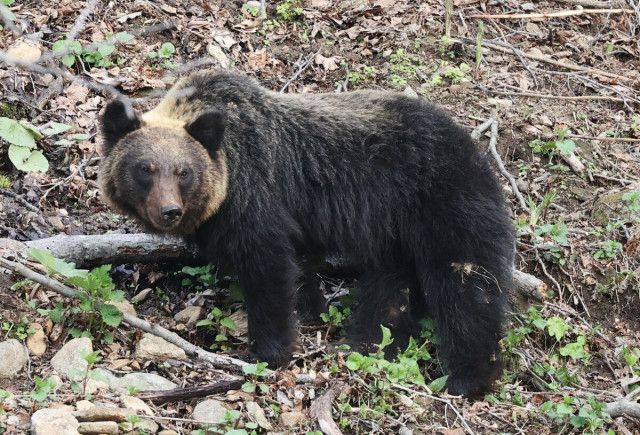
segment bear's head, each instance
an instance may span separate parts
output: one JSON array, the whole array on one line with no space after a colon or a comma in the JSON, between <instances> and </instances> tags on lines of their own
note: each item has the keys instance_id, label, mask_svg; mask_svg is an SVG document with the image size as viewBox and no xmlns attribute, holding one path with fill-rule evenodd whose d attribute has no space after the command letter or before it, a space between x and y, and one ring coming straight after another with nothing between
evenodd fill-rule
<instances>
[{"instance_id":1,"label":"bear's head","mask_svg":"<svg viewBox=\"0 0 640 435\"><path fill-rule=\"evenodd\" d=\"M112 207L125 214L135 217L153 231L165 233L180 234L192 233L217 210L226 197L228 177L225 155L222 146L226 116L220 111L204 111L187 123L171 117L146 116L152 112L139 116L121 100L114 100L107 105L102 121L103 147L104 158L100 168L99 182L103 196Z\"/></svg>"}]
</instances>

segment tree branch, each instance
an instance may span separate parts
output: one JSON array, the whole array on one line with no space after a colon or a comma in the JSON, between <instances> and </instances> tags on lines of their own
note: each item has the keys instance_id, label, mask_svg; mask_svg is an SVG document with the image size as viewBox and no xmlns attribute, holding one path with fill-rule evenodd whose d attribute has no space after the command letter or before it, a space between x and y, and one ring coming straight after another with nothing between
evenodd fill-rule
<instances>
[{"instance_id":1,"label":"tree branch","mask_svg":"<svg viewBox=\"0 0 640 435\"><path fill-rule=\"evenodd\" d=\"M114 234L73 236L61 235L25 242L21 242L11 239L0 239L0 253L23 255L30 249L48 249L54 256L76 264L76 267L91 267L104 264L153 263L169 260L193 264L203 263L207 261L200 257L195 246L189 244L180 238L139 233L137 234ZM513 269L514 290L525 297L539 301L545 299L546 284L535 276ZM327 257L322 265L319 273L330 277L353 278L361 272L355 265L349 264L343 259L335 257Z\"/></svg>"}]
</instances>

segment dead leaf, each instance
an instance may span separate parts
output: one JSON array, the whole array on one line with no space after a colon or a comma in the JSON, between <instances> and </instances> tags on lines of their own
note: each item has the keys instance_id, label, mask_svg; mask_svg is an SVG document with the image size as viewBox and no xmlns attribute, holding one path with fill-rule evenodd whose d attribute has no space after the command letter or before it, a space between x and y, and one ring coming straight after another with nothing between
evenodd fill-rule
<instances>
[{"instance_id":1,"label":"dead leaf","mask_svg":"<svg viewBox=\"0 0 640 435\"><path fill-rule=\"evenodd\" d=\"M207 47L207 52L218 61L221 67L225 69L228 69L230 65L230 62L227 56L219 45L215 43L210 43Z\"/></svg>"},{"instance_id":2,"label":"dead leaf","mask_svg":"<svg viewBox=\"0 0 640 435\"><path fill-rule=\"evenodd\" d=\"M318 53L315 57L315 63L318 65L322 65L325 70L329 71L333 71L339 68L338 64L339 58L336 56L326 57Z\"/></svg>"},{"instance_id":3,"label":"dead leaf","mask_svg":"<svg viewBox=\"0 0 640 435\"><path fill-rule=\"evenodd\" d=\"M264 48L251 53L248 56L248 64L252 69L257 70L266 66L267 62L267 52L265 48Z\"/></svg>"}]
</instances>

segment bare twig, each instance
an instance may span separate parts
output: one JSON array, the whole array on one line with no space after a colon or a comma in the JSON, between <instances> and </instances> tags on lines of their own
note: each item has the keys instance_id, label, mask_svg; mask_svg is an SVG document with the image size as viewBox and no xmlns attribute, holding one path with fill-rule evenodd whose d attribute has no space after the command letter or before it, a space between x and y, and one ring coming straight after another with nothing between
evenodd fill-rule
<instances>
[{"instance_id":1,"label":"bare twig","mask_svg":"<svg viewBox=\"0 0 640 435\"><path fill-rule=\"evenodd\" d=\"M507 170L496 148L498 133L498 125L496 120L492 118L491 129L491 135L489 143L489 149L497 164L501 173L510 183L513 193L516 197L522 209L527 210L528 209L526 201L520 192L515 179Z\"/></svg>"},{"instance_id":2,"label":"bare twig","mask_svg":"<svg viewBox=\"0 0 640 435\"><path fill-rule=\"evenodd\" d=\"M413 390L399 384L393 384L393 388L394 387L412 394L418 395L440 402L444 404L454 412L461 423L465 431L469 434L473 435L475 433L468 424L466 420L462 414L452 402L448 399L428 394L418 390Z\"/></svg>"},{"instance_id":3,"label":"bare twig","mask_svg":"<svg viewBox=\"0 0 640 435\"><path fill-rule=\"evenodd\" d=\"M296 71L280 90L282 94L290 85L294 81L304 72L313 61L320 50L319 50L314 53L310 55L305 59L303 63L299 64L298 68Z\"/></svg>"},{"instance_id":4,"label":"bare twig","mask_svg":"<svg viewBox=\"0 0 640 435\"><path fill-rule=\"evenodd\" d=\"M67 35L67 40L73 40L77 38L79 34L83 31L86 24L86 21L91 13L93 12L100 0L89 0L77 18L73 26Z\"/></svg>"},{"instance_id":5,"label":"bare twig","mask_svg":"<svg viewBox=\"0 0 640 435\"><path fill-rule=\"evenodd\" d=\"M30 203L22 196L10 190L2 188L0 188L0 194L2 194L13 198L17 201L21 203L23 205L28 209L36 213L40 213L40 211L37 207Z\"/></svg>"},{"instance_id":6,"label":"bare twig","mask_svg":"<svg viewBox=\"0 0 640 435\"><path fill-rule=\"evenodd\" d=\"M629 9L576 9L574 10L568 10L548 13L512 14L478 14L469 16L469 18L488 19L530 19L553 18L559 18L573 16L583 15L606 14L610 15L615 14L631 14L634 12Z\"/></svg>"},{"instance_id":7,"label":"bare twig","mask_svg":"<svg viewBox=\"0 0 640 435\"><path fill-rule=\"evenodd\" d=\"M584 101L597 100L601 100L624 103L626 99L605 95L590 95L568 96L560 95L542 94L530 92L512 92L500 91L487 88L481 87L482 90L489 93L498 95L523 97L558 100Z\"/></svg>"},{"instance_id":8,"label":"bare twig","mask_svg":"<svg viewBox=\"0 0 640 435\"><path fill-rule=\"evenodd\" d=\"M149 400L158 405L166 403L188 400L196 398L204 397L215 394L225 393L231 390L236 390L241 387L245 380L241 378L235 378L237 379L223 380L210 384L199 386L171 389L173 390L146 391L138 394L139 399Z\"/></svg>"},{"instance_id":9,"label":"bare twig","mask_svg":"<svg viewBox=\"0 0 640 435\"><path fill-rule=\"evenodd\" d=\"M581 6L587 8L597 8L601 9L610 8L624 4L622 0L614 1L586 0L554 0L557 2L576 5L577 6Z\"/></svg>"},{"instance_id":10,"label":"bare twig","mask_svg":"<svg viewBox=\"0 0 640 435\"><path fill-rule=\"evenodd\" d=\"M558 61L542 55L526 53L510 45L503 42L483 40L481 44L486 47L500 52L512 54L518 54L529 59L547 63L555 66L575 71L585 72L593 76L607 77L622 82L633 82L634 79L599 69L577 65L566 61ZM468 45L474 45L477 43L474 39L462 37L451 38L451 41Z\"/></svg>"}]
</instances>

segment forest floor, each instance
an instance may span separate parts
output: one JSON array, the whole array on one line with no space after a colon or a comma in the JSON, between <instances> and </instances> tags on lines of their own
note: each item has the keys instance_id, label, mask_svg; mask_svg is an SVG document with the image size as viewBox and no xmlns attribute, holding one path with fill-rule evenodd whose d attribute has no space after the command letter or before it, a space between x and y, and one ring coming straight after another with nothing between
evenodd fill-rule
<instances>
[{"instance_id":1,"label":"forest floor","mask_svg":"<svg viewBox=\"0 0 640 435\"><path fill-rule=\"evenodd\" d=\"M341 340L350 310L349 290L357 289L357 281L325 279L325 289L333 304L322 326L302 328L295 360L273 380L250 372L242 389L219 393L193 413L201 399L178 400L159 405L147 400L142 417L120 420L120 431L198 433L320 432L317 420L310 413L311 403L331 388L338 392L332 402L333 418L344 433L629 433L640 432L640 416L608 416L605 405L626 397L636 403L640 386L640 113L640 8L635 1L541 1L537 2L454 0L451 15L440 1L372 0L368 1L288 0L267 3L266 18L260 17L259 2L122 0L105 2L2 0L16 17L0 31L0 49L23 62L21 68L0 62L0 117L27 122L44 134L31 133L48 164L47 172L19 172L10 158L6 123L0 128L0 237L25 241L58 234L76 235L142 231L136 223L114 213L102 202L95 179L101 155L97 119L113 87L135 101L137 110L147 110L178 76L205 65L242 71L257 78L265 87L286 92L341 92L365 88L403 91L439 103L470 131L490 117L498 122L497 152L517 187L501 176L518 231L517 267L544 280L550 289L544 302L515 303L502 342L507 367L494 392L475 402L441 392L443 372L428 324L414 348L392 364L373 356L350 355L327 344ZM87 377L104 369L116 374L153 372L180 386L205 385L228 376L197 361L147 359L139 353L142 333L124 325L111 327L91 309L6 272L0 276L0 339L25 341L29 350L28 366L19 373L0 380L0 433L24 433L35 410L57 408L72 411L96 404L129 407L141 389L86 388ZM246 318L232 277L217 276L214 268L172 263L112 265L110 277L134 304L138 315L164 326L200 346L239 356L246 348ZM94 354L83 354L85 375L76 379L55 369L53 357L68 340L79 335L89 336ZM188 303L197 306L194 319L174 318ZM296 385L295 374L310 374L314 382ZM499 14L534 14L524 18L501 18ZM40 158L32 155L25 165L43 165ZM489 133L479 139L479 146L487 150ZM560 17L543 13L583 10ZM221 413L201 411L206 404ZM65 48L71 53L51 58ZM85 23L77 17L90 11Z\"/></svg>"}]
</instances>

